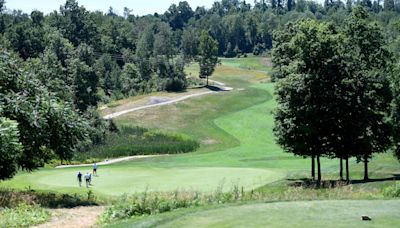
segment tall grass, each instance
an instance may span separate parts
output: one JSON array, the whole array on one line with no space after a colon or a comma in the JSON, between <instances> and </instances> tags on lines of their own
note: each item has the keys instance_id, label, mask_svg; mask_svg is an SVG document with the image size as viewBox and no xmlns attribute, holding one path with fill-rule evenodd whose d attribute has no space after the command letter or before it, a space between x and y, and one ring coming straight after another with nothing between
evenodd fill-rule
<instances>
[{"instance_id":1,"label":"tall grass","mask_svg":"<svg viewBox=\"0 0 400 228\"><path fill-rule=\"evenodd\" d=\"M218 205L230 203L259 202L297 201L322 200L357 199L373 199L396 198L393 196L385 196L383 192L377 189L373 190L369 189L356 188L352 185L321 188L308 188L301 186L297 187L285 186L279 184L276 186L269 186L268 191L260 190L245 191L244 188L238 185L232 185L231 190L227 192L223 192L223 183L211 193L203 193L195 191L154 192L144 192L138 195L133 195L129 196L125 195L118 200L114 201L112 205L103 214L99 222L103 224L109 224L121 220L146 215L158 214L175 210L181 208L188 208L201 206Z\"/></svg>"},{"instance_id":2,"label":"tall grass","mask_svg":"<svg viewBox=\"0 0 400 228\"><path fill-rule=\"evenodd\" d=\"M142 155L165 154L174 154L191 152L199 148L199 143L195 141L179 135L167 134L138 127L122 126L117 133L112 133L108 135L105 144L92 147L89 151L80 153L75 156L74 160L81 161L86 161L90 159L105 159L125 156Z\"/></svg>"},{"instance_id":3,"label":"tall grass","mask_svg":"<svg viewBox=\"0 0 400 228\"><path fill-rule=\"evenodd\" d=\"M50 213L46 210L36 205L21 204L15 208L6 208L2 210L0 208L0 227L5 227L9 228L14 227L28 227L46 222L50 217Z\"/></svg>"},{"instance_id":4,"label":"tall grass","mask_svg":"<svg viewBox=\"0 0 400 228\"><path fill-rule=\"evenodd\" d=\"M84 195L72 194L74 195L65 194L61 194L49 192L43 192L31 190L27 190L23 191L5 188L0 188L0 208L15 208L22 204L35 205L41 205L42 207L53 208L70 208L80 206L98 205L99 199L95 198L92 192L88 192L88 193Z\"/></svg>"}]
</instances>

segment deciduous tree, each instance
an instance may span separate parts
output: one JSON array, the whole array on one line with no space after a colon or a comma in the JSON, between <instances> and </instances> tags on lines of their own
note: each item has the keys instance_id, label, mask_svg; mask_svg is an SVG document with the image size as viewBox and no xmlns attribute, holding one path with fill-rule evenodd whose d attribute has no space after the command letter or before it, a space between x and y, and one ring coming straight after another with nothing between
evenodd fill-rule
<instances>
[{"instance_id":1,"label":"deciduous tree","mask_svg":"<svg viewBox=\"0 0 400 228\"><path fill-rule=\"evenodd\" d=\"M203 31L201 34L200 39L200 43L199 50L200 54L199 58L200 72L200 77L207 78L207 86L208 84L208 77L211 76L215 69L216 65L218 62L218 42L213 39L208 33L207 31Z\"/></svg>"}]
</instances>

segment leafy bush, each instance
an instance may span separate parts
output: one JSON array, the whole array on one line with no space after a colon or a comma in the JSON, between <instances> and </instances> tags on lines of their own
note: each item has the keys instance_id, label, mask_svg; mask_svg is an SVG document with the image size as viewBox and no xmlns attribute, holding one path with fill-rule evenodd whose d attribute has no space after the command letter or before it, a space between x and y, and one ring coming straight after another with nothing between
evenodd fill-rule
<instances>
[{"instance_id":1,"label":"leafy bush","mask_svg":"<svg viewBox=\"0 0 400 228\"><path fill-rule=\"evenodd\" d=\"M18 207L10 209L11 208L7 208L1 211L0 212L0 227L28 227L34 225L40 224L45 222L50 218L50 213L46 210L42 208L37 205L20 204Z\"/></svg>"},{"instance_id":2,"label":"leafy bush","mask_svg":"<svg viewBox=\"0 0 400 228\"><path fill-rule=\"evenodd\" d=\"M17 162L22 152L22 146L19 140L19 135L18 126L16 122L6 118L0 117L0 174L0 180L10 178L16 174L18 167Z\"/></svg>"},{"instance_id":3,"label":"leafy bush","mask_svg":"<svg viewBox=\"0 0 400 228\"><path fill-rule=\"evenodd\" d=\"M173 154L190 152L195 150L199 147L199 143L193 140L187 139L179 135L172 135L137 127L127 127L123 126L118 132L110 134L107 137L104 145L98 145L91 148L88 152L78 153L74 159L78 161L84 161L90 159L102 159L125 156L161 154Z\"/></svg>"},{"instance_id":4,"label":"leafy bush","mask_svg":"<svg viewBox=\"0 0 400 228\"><path fill-rule=\"evenodd\" d=\"M204 81L199 78L195 77L189 77L187 78L188 88L195 88L204 87L206 85Z\"/></svg>"},{"instance_id":5,"label":"leafy bush","mask_svg":"<svg viewBox=\"0 0 400 228\"><path fill-rule=\"evenodd\" d=\"M384 196L389 197L400 197L400 183L397 183L393 186L391 186L384 189L383 192Z\"/></svg>"}]
</instances>

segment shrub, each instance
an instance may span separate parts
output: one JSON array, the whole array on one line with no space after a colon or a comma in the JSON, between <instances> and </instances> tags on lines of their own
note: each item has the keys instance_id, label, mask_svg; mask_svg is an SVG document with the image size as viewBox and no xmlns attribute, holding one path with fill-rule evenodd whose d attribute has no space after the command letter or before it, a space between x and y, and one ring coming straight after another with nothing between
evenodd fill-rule
<instances>
[{"instance_id":1,"label":"shrub","mask_svg":"<svg viewBox=\"0 0 400 228\"><path fill-rule=\"evenodd\" d=\"M97 199L94 197L93 192L88 192L88 195L83 195L73 194L75 195L53 193L49 192L39 192L32 190L21 191L10 189L0 188L0 207L13 208L17 207L22 203L30 205L41 205L42 207L55 208L70 208L78 206L82 206L97 205Z\"/></svg>"},{"instance_id":2,"label":"shrub","mask_svg":"<svg viewBox=\"0 0 400 228\"><path fill-rule=\"evenodd\" d=\"M198 192L188 191L179 191L163 193L157 192L145 192L140 195L134 195L129 197L123 196L104 212L100 219L100 222L105 224L136 216L149 215L163 213L182 208L187 208L205 205L220 204L252 199L256 194L249 195L245 195L244 191L239 191L239 187L237 186L232 188L232 191L223 193L219 187L214 193L206 194L202 194Z\"/></svg>"},{"instance_id":3,"label":"shrub","mask_svg":"<svg viewBox=\"0 0 400 228\"><path fill-rule=\"evenodd\" d=\"M400 197L400 184L398 183L397 183L393 186L391 186L384 189L383 192L384 196L389 197Z\"/></svg>"},{"instance_id":4,"label":"shrub","mask_svg":"<svg viewBox=\"0 0 400 228\"><path fill-rule=\"evenodd\" d=\"M50 213L46 210L42 208L37 205L20 204L18 207L10 209L11 208L7 208L0 212L0 227L28 227L34 225L40 224L45 222L50 218Z\"/></svg>"}]
</instances>

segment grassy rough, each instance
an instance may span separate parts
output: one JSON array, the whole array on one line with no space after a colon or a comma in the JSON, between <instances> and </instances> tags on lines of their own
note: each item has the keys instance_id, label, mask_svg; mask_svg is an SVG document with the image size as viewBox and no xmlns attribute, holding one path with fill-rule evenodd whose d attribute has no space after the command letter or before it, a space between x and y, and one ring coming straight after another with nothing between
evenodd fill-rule
<instances>
[{"instance_id":1,"label":"grassy rough","mask_svg":"<svg viewBox=\"0 0 400 228\"><path fill-rule=\"evenodd\" d=\"M334 200L332 201L310 201L290 202L262 203L250 204L220 208L205 210L194 210L185 212L179 211L163 215L162 217L156 216L118 224L111 227L174 227L397 227L400 221L400 200L388 200L348 201ZM373 221L361 221L361 215L367 215L371 217Z\"/></svg>"},{"instance_id":2,"label":"grassy rough","mask_svg":"<svg viewBox=\"0 0 400 228\"><path fill-rule=\"evenodd\" d=\"M233 185L228 193L221 190L223 188L217 188L213 193L207 193L186 191L164 192L145 192L139 195L128 196L123 196L110 207L106 211L103 215L101 221L102 224L118 223L120 220L133 218L132 222L142 216L160 214L177 210L184 208L205 207L220 205L256 202L277 202L281 201L288 202L318 200L344 200L355 199L364 200L366 199L371 200L386 199L385 191L373 191L355 187L351 185L328 188L315 188L289 187L279 184L275 187L269 187L267 191L247 191L238 185Z\"/></svg>"},{"instance_id":3,"label":"grassy rough","mask_svg":"<svg viewBox=\"0 0 400 228\"><path fill-rule=\"evenodd\" d=\"M142 155L167 154L172 154L185 153L194 151L199 147L199 143L194 140L175 134L168 134L153 130L138 127L122 126L119 133L113 133L108 136L104 145L95 146L86 152L80 153L75 156L74 160L81 161L86 161L90 159L104 159L127 156Z\"/></svg>"},{"instance_id":4,"label":"grassy rough","mask_svg":"<svg viewBox=\"0 0 400 228\"><path fill-rule=\"evenodd\" d=\"M13 208L7 208L0 211L0 227L28 227L46 222L50 217L50 213L46 210L36 205L21 204L17 207Z\"/></svg>"},{"instance_id":5,"label":"grassy rough","mask_svg":"<svg viewBox=\"0 0 400 228\"><path fill-rule=\"evenodd\" d=\"M0 207L7 208L13 208L17 207L21 204L36 205L40 205L47 208L69 208L78 206L82 206L97 205L101 200L94 197L93 192L88 191L82 194L63 194L51 192L44 191L24 190L19 190L4 188L0 188Z\"/></svg>"}]
</instances>

